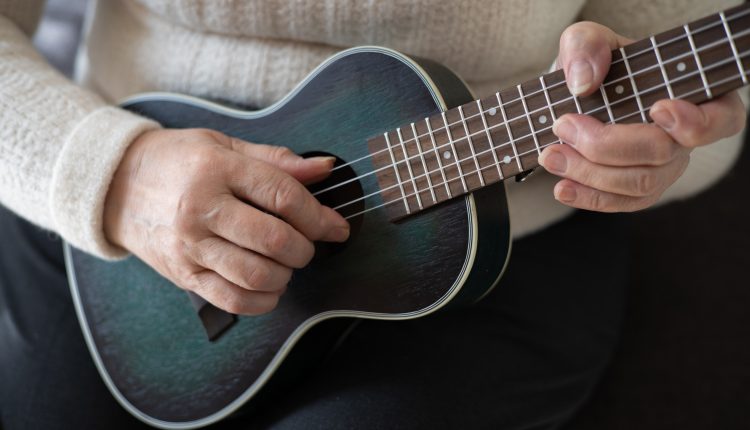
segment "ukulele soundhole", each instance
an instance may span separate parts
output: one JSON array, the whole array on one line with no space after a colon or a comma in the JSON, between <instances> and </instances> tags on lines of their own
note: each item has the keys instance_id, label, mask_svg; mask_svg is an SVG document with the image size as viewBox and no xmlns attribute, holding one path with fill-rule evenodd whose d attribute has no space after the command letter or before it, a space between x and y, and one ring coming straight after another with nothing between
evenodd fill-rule
<instances>
[{"instance_id":1,"label":"ukulele soundhole","mask_svg":"<svg viewBox=\"0 0 750 430\"><path fill-rule=\"evenodd\" d=\"M361 226L363 217L362 213L365 209L365 202L363 188L354 170L348 165L346 161L332 154L321 152L312 152L304 154L305 157L320 156L332 156L336 158L333 171L327 178L308 187L309 191L324 205L334 209L349 221L351 230L349 241L357 234ZM337 243L317 242L316 247L316 259L340 251L346 247L346 243Z\"/></svg>"}]
</instances>

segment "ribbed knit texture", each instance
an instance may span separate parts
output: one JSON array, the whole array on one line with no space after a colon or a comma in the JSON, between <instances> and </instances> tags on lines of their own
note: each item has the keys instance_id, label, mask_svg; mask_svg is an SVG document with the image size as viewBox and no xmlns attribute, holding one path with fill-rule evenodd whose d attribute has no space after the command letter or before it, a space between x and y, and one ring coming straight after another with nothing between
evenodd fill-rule
<instances>
[{"instance_id":1,"label":"ribbed knit texture","mask_svg":"<svg viewBox=\"0 0 750 430\"><path fill-rule=\"evenodd\" d=\"M44 6L42 0L0 0L0 202L38 225L57 231L67 240L92 253L114 259L123 253L108 244L102 232L102 210L108 185L123 153L135 136L158 125L116 108L107 108L106 104L143 91L171 91L263 107L281 98L328 56L346 47L358 45L384 45L409 54L443 62L463 77L479 97L542 73L555 58L560 33L578 18L598 21L636 39L735 4L738 0L484 0L460 1L402 0L365 1L349 0L101 0L94 11L79 68L79 78L86 89L72 84L52 69L35 53L28 39ZM562 217L571 210L555 202L552 195L553 176L541 174L522 184L507 184L514 234L527 234ZM669 191L666 199L688 195L709 185L728 169L739 151L739 139L731 139L695 152L686 175Z\"/></svg>"}]
</instances>

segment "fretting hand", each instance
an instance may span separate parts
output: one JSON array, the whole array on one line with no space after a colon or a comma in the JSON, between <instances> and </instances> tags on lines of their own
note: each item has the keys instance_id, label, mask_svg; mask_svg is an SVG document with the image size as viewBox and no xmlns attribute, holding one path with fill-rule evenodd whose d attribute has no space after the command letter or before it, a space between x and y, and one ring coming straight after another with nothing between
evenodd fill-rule
<instances>
[{"instance_id":1,"label":"fretting hand","mask_svg":"<svg viewBox=\"0 0 750 430\"><path fill-rule=\"evenodd\" d=\"M350 233L348 223L336 212L318 203L301 184L325 178L332 168L333 158L303 159L285 148L247 143L210 130L189 129L185 130L159 130L145 133L130 146L114 177L105 204L105 233L110 241L130 251L178 286L196 293L216 306L232 313L253 315L270 311L275 307L289 280L293 269L309 264L314 252L313 241L345 241Z\"/></svg>"},{"instance_id":2,"label":"fretting hand","mask_svg":"<svg viewBox=\"0 0 750 430\"><path fill-rule=\"evenodd\" d=\"M698 106L681 100L664 100L656 103L649 113L655 124L606 125L587 115L568 114L558 119L554 125L554 133L567 145L554 145L545 149L539 159L541 165L551 173L564 178L555 185L554 197L564 204L577 208L607 212L636 211L650 206L658 201L664 191L682 175L688 165L692 149L739 133L745 126L745 110L738 93L734 92ZM608 72L611 61L611 50L627 45L631 41L598 24L583 22L571 26L562 34L558 63L564 70L571 93L581 96L589 95L598 90Z\"/></svg>"}]
</instances>

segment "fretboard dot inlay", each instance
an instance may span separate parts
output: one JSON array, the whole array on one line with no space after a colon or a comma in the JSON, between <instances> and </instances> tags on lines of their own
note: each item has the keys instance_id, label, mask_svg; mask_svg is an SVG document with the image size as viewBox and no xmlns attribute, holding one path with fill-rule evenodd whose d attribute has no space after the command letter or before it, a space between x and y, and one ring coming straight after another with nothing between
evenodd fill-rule
<instances>
[{"instance_id":1,"label":"fretboard dot inlay","mask_svg":"<svg viewBox=\"0 0 750 430\"><path fill-rule=\"evenodd\" d=\"M491 116L492 116L496 115L497 111L497 109L495 108L491 108L488 110L488 114Z\"/></svg>"},{"instance_id":2,"label":"fretboard dot inlay","mask_svg":"<svg viewBox=\"0 0 750 430\"><path fill-rule=\"evenodd\" d=\"M542 124L546 124L548 120L546 116L545 115L541 115L539 118L539 123Z\"/></svg>"},{"instance_id":3,"label":"fretboard dot inlay","mask_svg":"<svg viewBox=\"0 0 750 430\"><path fill-rule=\"evenodd\" d=\"M450 151L445 151L443 154L444 159L446 159L446 160L451 158L451 154Z\"/></svg>"},{"instance_id":4,"label":"fretboard dot inlay","mask_svg":"<svg viewBox=\"0 0 750 430\"><path fill-rule=\"evenodd\" d=\"M617 85L615 88L615 92L619 95L620 95L624 93L625 89L623 85Z\"/></svg>"},{"instance_id":5,"label":"fretboard dot inlay","mask_svg":"<svg viewBox=\"0 0 750 430\"><path fill-rule=\"evenodd\" d=\"M687 67L685 63L683 62L681 62L677 64L677 68L678 72L683 72L685 71Z\"/></svg>"},{"instance_id":6,"label":"fretboard dot inlay","mask_svg":"<svg viewBox=\"0 0 750 430\"><path fill-rule=\"evenodd\" d=\"M511 157L507 155L503 158L503 163L506 164L510 164L511 160Z\"/></svg>"}]
</instances>

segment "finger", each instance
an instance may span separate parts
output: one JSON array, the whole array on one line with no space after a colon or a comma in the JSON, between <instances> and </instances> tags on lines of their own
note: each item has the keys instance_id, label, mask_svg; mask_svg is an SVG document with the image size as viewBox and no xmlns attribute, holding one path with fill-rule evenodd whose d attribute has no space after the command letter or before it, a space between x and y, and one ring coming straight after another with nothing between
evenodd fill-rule
<instances>
[{"instance_id":1,"label":"finger","mask_svg":"<svg viewBox=\"0 0 750 430\"><path fill-rule=\"evenodd\" d=\"M601 165L618 166L661 166L671 162L685 152L685 148L681 147L661 128L652 124L605 124L588 115L568 114L559 118L553 125L553 132L564 142L568 144L590 161Z\"/></svg>"},{"instance_id":2,"label":"finger","mask_svg":"<svg viewBox=\"0 0 750 430\"><path fill-rule=\"evenodd\" d=\"M212 270L230 282L248 290L281 294L285 289L291 277L292 270L274 261L239 247L221 238L213 237L204 240L191 250L192 257L197 264L207 269Z\"/></svg>"},{"instance_id":3,"label":"finger","mask_svg":"<svg viewBox=\"0 0 750 430\"><path fill-rule=\"evenodd\" d=\"M260 160L275 166L289 174L302 183L313 183L323 179L329 175L335 161L335 157L316 157L304 158L296 154L287 147L251 143L241 139L227 135L216 130L207 129L203 131L219 144L246 156Z\"/></svg>"},{"instance_id":4,"label":"finger","mask_svg":"<svg viewBox=\"0 0 750 430\"><path fill-rule=\"evenodd\" d=\"M236 199L231 195L217 203L216 208L205 217L206 225L211 232L242 248L253 251L288 267L301 268L307 265L314 255L314 245L304 235L282 220L261 211Z\"/></svg>"},{"instance_id":5,"label":"finger","mask_svg":"<svg viewBox=\"0 0 750 430\"><path fill-rule=\"evenodd\" d=\"M236 151L250 157L255 158L277 167L284 171L302 183L309 184L325 179L330 173L335 161L335 157L315 157L305 158L296 154L287 147L266 145L262 144L252 144L232 137L232 148Z\"/></svg>"},{"instance_id":6,"label":"finger","mask_svg":"<svg viewBox=\"0 0 750 430\"><path fill-rule=\"evenodd\" d=\"M679 177L687 166L689 159L687 154L663 166L655 167L613 167L596 164L589 161L567 145L555 145L545 149L539 158L540 164L551 173L597 190L632 197L645 197L661 193Z\"/></svg>"},{"instance_id":7,"label":"finger","mask_svg":"<svg viewBox=\"0 0 750 430\"><path fill-rule=\"evenodd\" d=\"M554 195L557 200L568 206L580 209L602 212L629 212L644 209L654 204L659 196L641 197L635 197L619 195L594 189L567 179L564 179L557 183L554 189Z\"/></svg>"},{"instance_id":8,"label":"finger","mask_svg":"<svg viewBox=\"0 0 750 430\"><path fill-rule=\"evenodd\" d=\"M245 157L240 163L232 168L228 183L232 192L240 198L281 217L310 240L343 241L347 239L349 234L349 224L342 216L330 208L322 206L309 192L304 186L291 176L268 164L259 160Z\"/></svg>"},{"instance_id":9,"label":"finger","mask_svg":"<svg viewBox=\"0 0 750 430\"><path fill-rule=\"evenodd\" d=\"M609 70L612 58L611 51L616 48L623 46L631 42L630 40L619 36L607 27L591 22L581 22L569 26L563 33L560 40L560 48L558 60L559 65L564 69L569 90L573 95L582 96L589 95L595 91L602 83Z\"/></svg>"},{"instance_id":10,"label":"finger","mask_svg":"<svg viewBox=\"0 0 750 430\"><path fill-rule=\"evenodd\" d=\"M738 133L745 127L746 113L744 105L737 92L733 92L698 106L684 100L665 100L657 102L650 111L650 117L681 145L691 148L706 145Z\"/></svg>"},{"instance_id":11,"label":"finger","mask_svg":"<svg viewBox=\"0 0 750 430\"><path fill-rule=\"evenodd\" d=\"M215 306L232 314L251 315L259 315L269 312L275 308L279 299L279 294L267 292L249 291L230 282L211 270L205 270L194 275L190 289Z\"/></svg>"}]
</instances>

